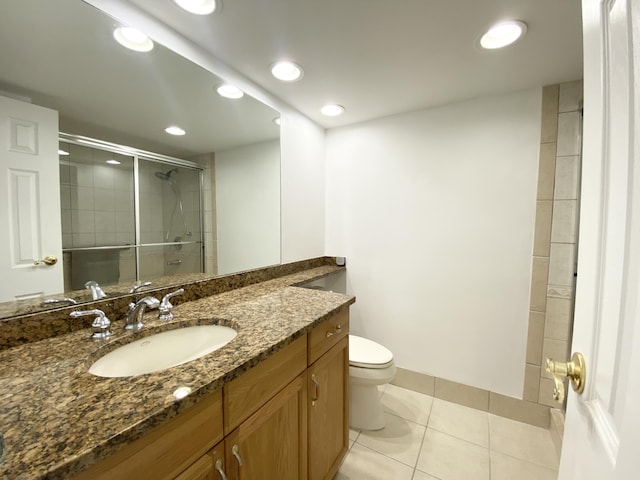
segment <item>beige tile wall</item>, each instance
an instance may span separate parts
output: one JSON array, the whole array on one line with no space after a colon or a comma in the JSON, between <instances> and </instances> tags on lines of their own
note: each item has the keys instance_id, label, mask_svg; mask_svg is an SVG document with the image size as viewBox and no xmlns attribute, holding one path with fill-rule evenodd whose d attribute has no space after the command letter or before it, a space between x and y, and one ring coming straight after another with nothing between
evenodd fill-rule
<instances>
[{"instance_id":1,"label":"beige tile wall","mask_svg":"<svg viewBox=\"0 0 640 480\"><path fill-rule=\"evenodd\" d=\"M559 405L552 399L553 381L544 368L545 358L551 358L563 361L569 357L575 283L575 263L577 242L578 200L580 170L580 145L582 81L559 84L543 88L541 136L536 221L535 229L530 314L523 395L524 400L554 407Z\"/></svg>"}]
</instances>

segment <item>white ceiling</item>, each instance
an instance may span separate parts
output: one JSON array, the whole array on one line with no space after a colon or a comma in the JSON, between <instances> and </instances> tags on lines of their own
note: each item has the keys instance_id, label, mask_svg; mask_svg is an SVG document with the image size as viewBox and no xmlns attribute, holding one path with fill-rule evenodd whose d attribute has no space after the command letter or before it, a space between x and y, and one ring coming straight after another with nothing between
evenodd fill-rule
<instances>
[{"instance_id":1,"label":"white ceiling","mask_svg":"<svg viewBox=\"0 0 640 480\"><path fill-rule=\"evenodd\" d=\"M232 68L325 127L332 127L466 99L578 79L582 77L581 10L579 0L223 0L222 8L208 16L196 16L183 11L171 0L129 0L136 5L203 47ZM493 23L508 19L518 19L528 24L528 33L520 42L501 50L482 51L474 46L477 39ZM283 83L271 77L269 65L279 59L291 59L304 67L305 75L299 82ZM346 113L340 117L326 118L318 110L325 103L338 103L346 107Z\"/></svg>"}]
</instances>

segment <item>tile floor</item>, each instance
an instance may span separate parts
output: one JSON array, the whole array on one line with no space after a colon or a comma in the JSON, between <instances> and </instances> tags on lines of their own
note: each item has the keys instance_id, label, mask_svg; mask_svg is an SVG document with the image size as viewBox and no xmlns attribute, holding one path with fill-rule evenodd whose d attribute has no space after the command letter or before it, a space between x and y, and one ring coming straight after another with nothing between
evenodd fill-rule
<instances>
[{"instance_id":1,"label":"tile floor","mask_svg":"<svg viewBox=\"0 0 640 480\"><path fill-rule=\"evenodd\" d=\"M557 480L558 459L548 430L507 419L391 385L387 385L380 389L387 423L385 429L375 432L350 430L350 449L334 480Z\"/></svg>"}]
</instances>

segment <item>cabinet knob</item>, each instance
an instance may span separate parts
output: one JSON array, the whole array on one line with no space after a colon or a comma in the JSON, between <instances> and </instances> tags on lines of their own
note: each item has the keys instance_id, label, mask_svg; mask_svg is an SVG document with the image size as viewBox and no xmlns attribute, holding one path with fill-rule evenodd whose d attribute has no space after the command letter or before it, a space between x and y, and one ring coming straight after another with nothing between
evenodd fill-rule
<instances>
[{"instance_id":1,"label":"cabinet knob","mask_svg":"<svg viewBox=\"0 0 640 480\"><path fill-rule=\"evenodd\" d=\"M340 333L341 331L341 325L337 324L333 331L328 331L326 334L326 338L330 338L332 336Z\"/></svg>"}]
</instances>

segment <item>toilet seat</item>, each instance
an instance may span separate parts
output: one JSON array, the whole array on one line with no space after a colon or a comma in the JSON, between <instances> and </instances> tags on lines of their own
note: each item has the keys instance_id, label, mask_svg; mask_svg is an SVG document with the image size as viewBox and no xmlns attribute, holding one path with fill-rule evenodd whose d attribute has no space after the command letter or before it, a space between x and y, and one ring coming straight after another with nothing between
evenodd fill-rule
<instances>
[{"instance_id":1,"label":"toilet seat","mask_svg":"<svg viewBox=\"0 0 640 480\"><path fill-rule=\"evenodd\" d=\"M368 369L384 369L393 365L393 353L383 346L373 341L357 336L349 334L349 366Z\"/></svg>"}]
</instances>

